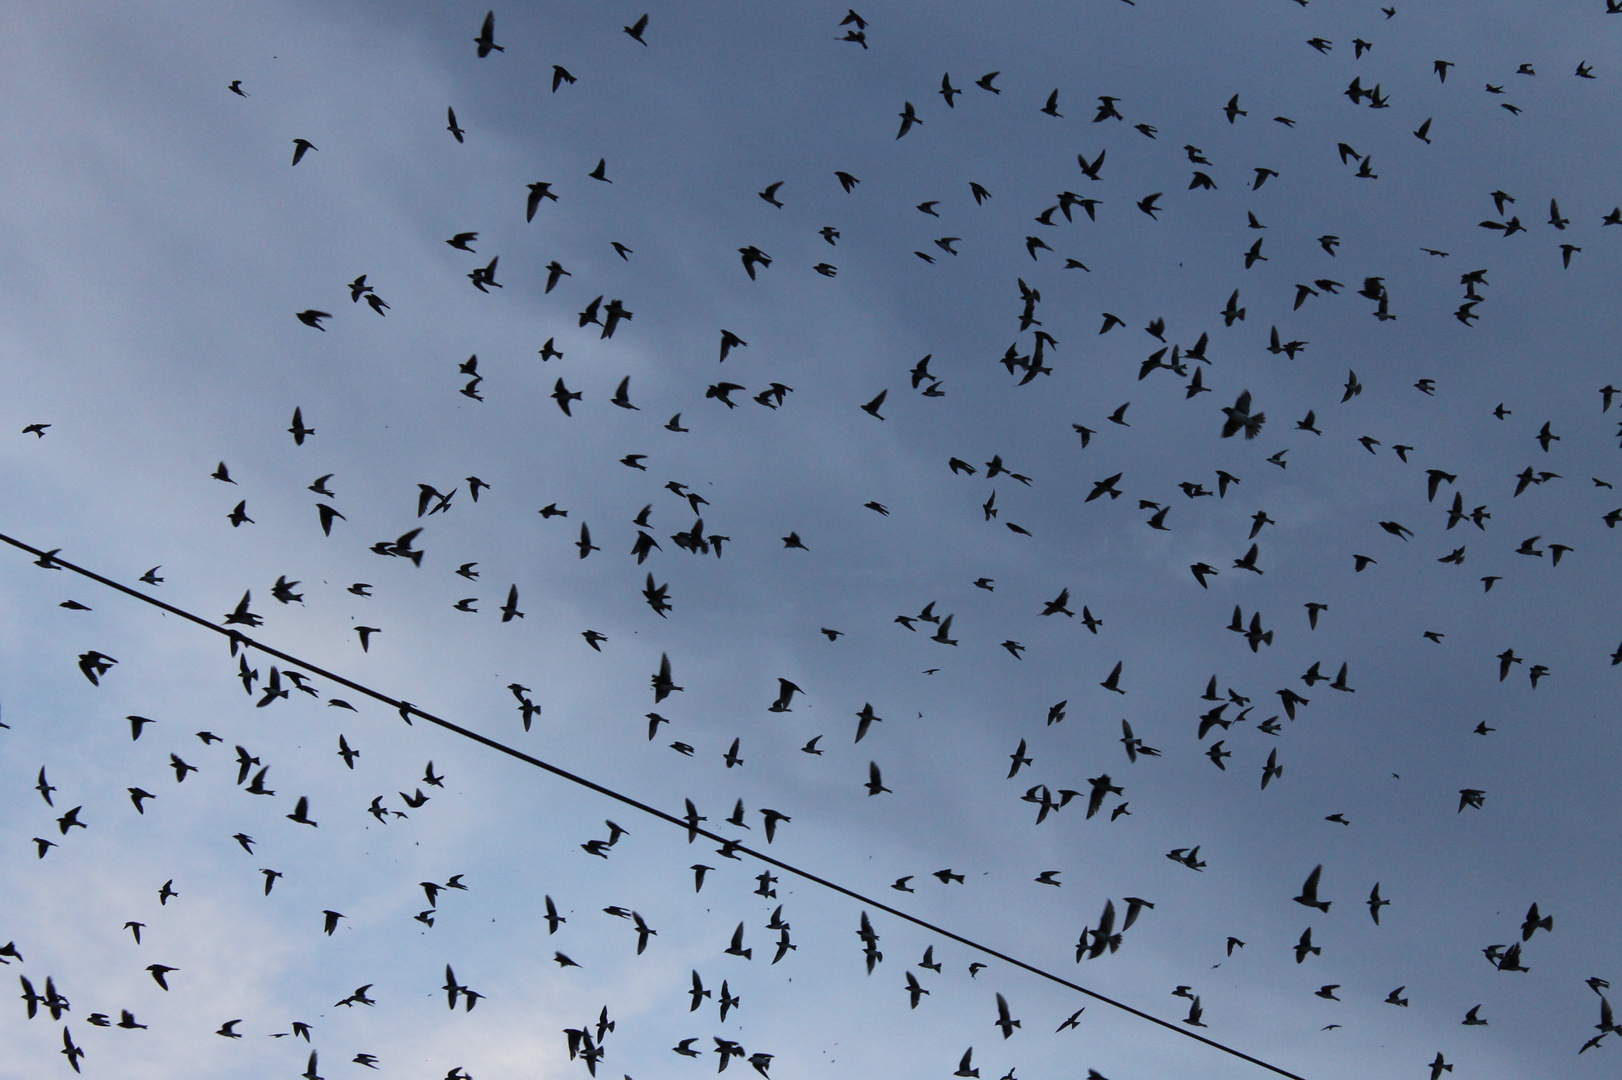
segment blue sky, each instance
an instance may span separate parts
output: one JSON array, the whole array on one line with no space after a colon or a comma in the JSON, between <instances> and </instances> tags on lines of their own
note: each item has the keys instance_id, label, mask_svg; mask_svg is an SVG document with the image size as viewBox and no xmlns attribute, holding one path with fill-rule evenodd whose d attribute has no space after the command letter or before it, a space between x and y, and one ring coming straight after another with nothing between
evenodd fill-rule
<instances>
[{"instance_id":1,"label":"blue sky","mask_svg":"<svg viewBox=\"0 0 1622 1080\"><path fill-rule=\"evenodd\" d=\"M1583 1054L1601 1005L1586 979L1622 977L1611 922L1615 664L1616 436L1599 389L1615 382L1618 170L1607 9L1341 3L864 5L864 49L835 5L619 4L495 10L496 53L475 55L482 5L17 5L4 14L0 178L3 533L217 622L249 591L258 640L669 811L692 799L718 834L762 844L762 807L786 813L770 854L1182 1026L1197 993L1207 1036L1305 1077L1422 1076L1439 1051L1458 1076L1606 1075L1614 1038ZM1262 1070L1001 964L886 914L787 876L755 896L758 872L662 823L326 683L256 709L274 659L250 649L251 698L221 637L16 552L0 557L1 933L22 955L9 970L70 999L61 1021L0 1009L1 1077L65 1074L64 1027L87 1075L268 1077L361 1074L499 1077L580 1075L563 1032L611 1014L601 1075L707 1075L718 1037L770 1056L769 1075L951 1076L968 1046L983 1076L1252 1077ZM1076 939L1128 896L1152 901L1113 953L1075 963ZM1084 792L1101 775L1125 790L1093 819L1074 801L1037 826L1031 785ZM1555 923L1523 944L1523 973L1494 966L1533 903ZM1244 719L1197 737L1212 675ZM1223 439L1224 411L1248 390L1260 432ZM237 745L269 769L262 799L235 781ZM445 1009L444 965L482 996L475 1011ZM595 297L633 313L610 337L582 317ZM421 565L369 549L420 526ZM866 909L885 957L869 975L856 931ZM608 818L628 831L600 860L583 849ZM681 691L656 704L648 681L666 655ZM417 517L419 484L455 493L446 512ZM1291 902L1318 864L1328 913ZM639 956L634 925L601 909L633 909L659 932ZM77 666L88 649L119 660L94 687ZM699 517L721 556L676 545ZM778 904L797 948L771 965ZM1236 605L1272 642L1225 633ZM998 358L1028 356L1049 335L1029 383ZM993 1025L999 993L1022 1024L1006 1041ZM650 573L674 605L662 618L642 598ZM498 287L481 293L466 276L496 257ZM1390 903L1375 926L1362 902L1376 882ZM772 258L751 281L738 254L751 245ZM1127 760L1121 722L1158 753ZM510 683L542 709L526 732ZM641 509L658 550L633 556ZM129 1008L146 1030L95 1027ZM359 274L387 308L350 301ZM526 222L529 183L555 191ZM740 920L752 960L724 952ZM714 996L688 1012L693 970ZM365 983L376 1005L333 1006ZM318 828L286 820L303 795ZM1176 345L1180 370L1142 365ZM774 714L781 678L804 691ZM1199 872L1165 857L1199 845ZM1074 615L1040 615L1066 589ZM869 761L892 792L866 795ZM1293 960L1305 928L1322 954ZM1120 497L1086 497L1116 472ZM854 743L864 705L882 719ZM1288 720L1284 688L1311 700ZM742 1005L719 1017L722 980ZM569 921L548 933L545 896ZM511 587L525 618L500 620ZM909 1009L907 973L930 993Z\"/></svg>"}]
</instances>

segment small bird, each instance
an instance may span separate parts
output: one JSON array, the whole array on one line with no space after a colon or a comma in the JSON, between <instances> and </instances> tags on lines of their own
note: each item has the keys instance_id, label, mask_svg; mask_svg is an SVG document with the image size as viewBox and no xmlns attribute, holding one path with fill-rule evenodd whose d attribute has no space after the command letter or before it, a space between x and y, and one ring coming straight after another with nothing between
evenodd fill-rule
<instances>
[{"instance_id":1,"label":"small bird","mask_svg":"<svg viewBox=\"0 0 1622 1080\"><path fill-rule=\"evenodd\" d=\"M923 121L917 116L913 104L909 101L904 103L904 110L899 114L901 121L900 130L895 138L899 139L909 132L914 125L922 125ZM947 99L950 105L949 95Z\"/></svg>"},{"instance_id":2,"label":"small bird","mask_svg":"<svg viewBox=\"0 0 1622 1080\"><path fill-rule=\"evenodd\" d=\"M1008 1005L1003 995L999 992L996 996L998 1016L993 1025L1000 1028L1005 1039L1010 1038L1014 1028L1021 1026L1020 1021L1011 1018Z\"/></svg>"},{"instance_id":3,"label":"small bird","mask_svg":"<svg viewBox=\"0 0 1622 1080\"><path fill-rule=\"evenodd\" d=\"M493 37L493 10L486 15L479 34L474 40L478 48L478 56L485 59L491 51L505 51L502 46L495 44Z\"/></svg>"},{"instance_id":4,"label":"small bird","mask_svg":"<svg viewBox=\"0 0 1622 1080\"><path fill-rule=\"evenodd\" d=\"M306 437L315 433L315 429L306 427L303 422L300 408L295 408L292 420L292 426L286 430L294 436L295 445L302 445Z\"/></svg>"},{"instance_id":5,"label":"small bird","mask_svg":"<svg viewBox=\"0 0 1622 1080\"><path fill-rule=\"evenodd\" d=\"M1310 873L1303 884L1300 895L1294 898L1294 902L1328 913L1330 902L1319 900L1317 892L1322 871L1322 865L1318 864Z\"/></svg>"},{"instance_id":6,"label":"small bird","mask_svg":"<svg viewBox=\"0 0 1622 1080\"><path fill-rule=\"evenodd\" d=\"M300 796L297 802L293 813L285 816L289 820L316 827L318 823L308 817L308 797Z\"/></svg>"}]
</instances>

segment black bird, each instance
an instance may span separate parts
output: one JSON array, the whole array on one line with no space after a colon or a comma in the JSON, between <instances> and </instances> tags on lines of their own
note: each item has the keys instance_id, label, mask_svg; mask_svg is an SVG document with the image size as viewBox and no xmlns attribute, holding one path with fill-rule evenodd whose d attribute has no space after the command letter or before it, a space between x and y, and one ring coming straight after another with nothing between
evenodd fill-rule
<instances>
[{"instance_id":1,"label":"black bird","mask_svg":"<svg viewBox=\"0 0 1622 1080\"><path fill-rule=\"evenodd\" d=\"M1313 869L1304 882L1301 890L1301 894L1294 898L1294 901L1305 906L1317 908L1327 914L1331 902L1319 900L1317 892L1322 871L1321 863Z\"/></svg>"},{"instance_id":2,"label":"black bird","mask_svg":"<svg viewBox=\"0 0 1622 1080\"><path fill-rule=\"evenodd\" d=\"M1229 438L1243 430L1246 440L1253 439L1260 431L1267 417L1263 412L1251 413L1251 393L1247 390L1240 394L1233 406L1222 408L1226 418L1221 433L1222 438Z\"/></svg>"},{"instance_id":3,"label":"black bird","mask_svg":"<svg viewBox=\"0 0 1622 1080\"><path fill-rule=\"evenodd\" d=\"M294 436L295 445L302 445L306 436L314 434L316 429L306 427L302 420L301 409L296 407L292 419L292 426L286 430Z\"/></svg>"},{"instance_id":4,"label":"black bird","mask_svg":"<svg viewBox=\"0 0 1622 1080\"><path fill-rule=\"evenodd\" d=\"M896 137L898 139L905 135L914 125L920 125L924 122L916 116L912 102L904 102L904 110L899 114L901 121L900 129ZM947 101L950 105L950 96Z\"/></svg>"},{"instance_id":5,"label":"black bird","mask_svg":"<svg viewBox=\"0 0 1622 1080\"><path fill-rule=\"evenodd\" d=\"M115 659L93 649L78 655L78 667L92 685L99 685L99 677L106 674L110 668L119 662Z\"/></svg>"},{"instance_id":6,"label":"black bird","mask_svg":"<svg viewBox=\"0 0 1622 1080\"><path fill-rule=\"evenodd\" d=\"M998 1016L993 1025L1000 1028L1005 1039L1011 1037L1013 1028L1020 1027L1020 1021L1011 1019L1008 1005L1003 995L999 992L996 996Z\"/></svg>"},{"instance_id":7,"label":"black bird","mask_svg":"<svg viewBox=\"0 0 1622 1080\"><path fill-rule=\"evenodd\" d=\"M483 58L488 56L491 51L505 51L502 46L495 44L493 37L493 11L487 13L478 36L474 40L478 49L478 57Z\"/></svg>"},{"instance_id":8,"label":"black bird","mask_svg":"<svg viewBox=\"0 0 1622 1080\"><path fill-rule=\"evenodd\" d=\"M551 396L566 416L572 416L570 402L582 400L582 391L569 391L560 377L556 382Z\"/></svg>"}]
</instances>

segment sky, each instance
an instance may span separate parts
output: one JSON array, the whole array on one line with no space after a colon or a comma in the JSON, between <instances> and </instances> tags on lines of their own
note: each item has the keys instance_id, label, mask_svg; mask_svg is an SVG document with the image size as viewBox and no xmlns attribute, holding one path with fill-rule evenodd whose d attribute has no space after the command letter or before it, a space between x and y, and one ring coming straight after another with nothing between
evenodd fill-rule
<instances>
[{"instance_id":1,"label":"sky","mask_svg":"<svg viewBox=\"0 0 1622 1080\"><path fill-rule=\"evenodd\" d=\"M965 938L1303 1078L1611 1076L1621 1039L1595 1027L1622 960L1614 927L1618 662L1616 360L1622 162L1608 124L1620 105L1607 6L1330 1L863 4L588 2L495 9L492 51L477 56L486 5L14 3L0 14L0 486L0 533L221 626L246 598L248 647L8 545L0 556L0 943L20 998L0 1010L0 1077L103 1076L683 1077L729 1069L772 1077L1245 1078L1278 1074L970 948ZM705 838L388 705L415 707L672 815L704 814ZM731 839L863 897L723 853ZM26 1005L50 981L68 1007Z\"/></svg>"}]
</instances>

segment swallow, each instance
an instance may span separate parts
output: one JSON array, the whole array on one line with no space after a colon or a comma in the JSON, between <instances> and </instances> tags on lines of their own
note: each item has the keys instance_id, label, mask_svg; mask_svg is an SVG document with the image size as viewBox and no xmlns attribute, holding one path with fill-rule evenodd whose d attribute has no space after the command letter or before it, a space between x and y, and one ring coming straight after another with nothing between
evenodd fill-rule
<instances>
[{"instance_id":1,"label":"swallow","mask_svg":"<svg viewBox=\"0 0 1622 1080\"><path fill-rule=\"evenodd\" d=\"M1271 780L1282 776L1284 768L1277 764L1277 748L1271 750L1267 761L1264 766L1261 783L1261 787L1264 791Z\"/></svg>"},{"instance_id":2,"label":"swallow","mask_svg":"<svg viewBox=\"0 0 1622 1080\"><path fill-rule=\"evenodd\" d=\"M308 797L300 796L297 802L293 814L285 815L287 819L316 828L318 823L308 817Z\"/></svg>"},{"instance_id":3,"label":"swallow","mask_svg":"<svg viewBox=\"0 0 1622 1080\"><path fill-rule=\"evenodd\" d=\"M731 941L725 952L726 954L740 956L746 959L752 959L752 948L745 948L743 944L744 924L740 921L732 936ZM697 985L695 976L695 989Z\"/></svg>"},{"instance_id":4,"label":"swallow","mask_svg":"<svg viewBox=\"0 0 1622 1080\"><path fill-rule=\"evenodd\" d=\"M78 819L79 812L83 809L82 805L73 808L57 819L60 834L65 836L72 827L78 827L87 829L87 825Z\"/></svg>"},{"instance_id":5,"label":"swallow","mask_svg":"<svg viewBox=\"0 0 1622 1080\"><path fill-rule=\"evenodd\" d=\"M922 125L923 121L917 117L911 102L904 102L904 109L899 115L901 122L900 129L896 137L898 140L902 137L916 125ZM949 105L951 99L948 97Z\"/></svg>"},{"instance_id":6,"label":"swallow","mask_svg":"<svg viewBox=\"0 0 1622 1080\"><path fill-rule=\"evenodd\" d=\"M993 1025L1000 1028L1005 1039L1010 1038L1013 1028L1020 1027L1020 1021L1011 1019L1008 1005L1002 994L998 993L996 997L998 1013L998 1017Z\"/></svg>"},{"instance_id":7,"label":"swallow","mask_svg":"<svg viewBox=\"0 0 1622 1080\"><path fill-rule=\"evenodd\" d=\"M312 143L302 138L296 138L292 140L295 148L291 164L297 166L309 150L319 150Z\"/></svg>"},{"instance_id":8,"label":"swallow","mask_svg":"<svg viewBox=\"0 0 1622 1080\"><path fill-rule=\"evenodd\" d=\"M79 1060L85 1056L85 1051L73 1042L69 1027L63 1026L63 1049L59 1052L67 1057L71 1066L76 1074L80 1073Z\"/></svg>"},{"instance_id":9,"label":"swallow","mask_svg":"<svg viewBox=\"0 0 1622 1080\"><path fill-rule=\"evenodd\" d=\"M1321 863L1310 873L1303 884L1300 895L1294 898L1294 902L1328 913L1330 902L1318 900L1317 892L1322 870Z\"/></svg>"}]
</instances>

